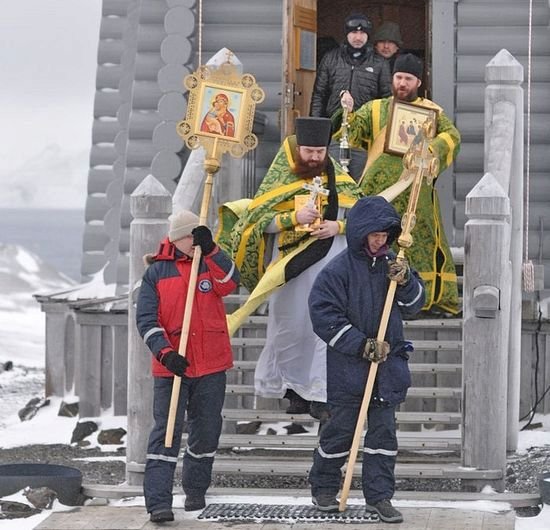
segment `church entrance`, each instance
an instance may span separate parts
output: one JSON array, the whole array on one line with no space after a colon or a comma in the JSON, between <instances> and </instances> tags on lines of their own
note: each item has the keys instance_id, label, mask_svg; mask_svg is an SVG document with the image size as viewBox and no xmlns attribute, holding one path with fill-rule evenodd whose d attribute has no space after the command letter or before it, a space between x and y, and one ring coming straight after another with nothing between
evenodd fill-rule
<instances>
[{"instance_id":1,"label":"church entrance","mask_svg":"<svg viewBox=\"0 0 550 530\"><path fill-rule=\"evenodd\" d=\"M308 115L316 68L323 55L330 49L341 44L344 40L344 20L349 14L358 13L366 14L373 23L374 31L384 22L391 21L399 25L403 41L402 51L410 52L422 58L425 63L424 77L420 92L421 96L430 97L431 79L430 48L430 2L426 0L372 0L367 3L363 0L283 0L283 102L281 118L281 132L283 137L293 132L295 117Z\"/></svg>"}]
</instances>

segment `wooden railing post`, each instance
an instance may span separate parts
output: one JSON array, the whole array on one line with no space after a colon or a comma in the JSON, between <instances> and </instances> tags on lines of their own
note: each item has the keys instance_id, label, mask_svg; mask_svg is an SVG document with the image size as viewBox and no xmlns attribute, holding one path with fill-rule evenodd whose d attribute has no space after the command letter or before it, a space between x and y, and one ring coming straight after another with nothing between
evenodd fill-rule
<instances>
[{"instance_id":1,"label":"wooden railing post","mask_svg":"<svg viewBox=\"0 0 550 530\"><path fill-rule=\"evenodd\" d=\"M503 49L486 65L485 116L485 157L484 172L490 172L499 183L510 200L511 218L511 242L509 258L512 264L511 281L511 318L508 325L509 333L508 368L507 423L507 451L517 450L520 398L521 344L522 282L523 238L524 216L523 212L524 196L523 160L524 146L524 97L522 85L524 78L522 66L507 50Z\"/></svg>"},{"instance_id":2,"label":"wooden railing post","mask_svg":"<svg viewBox=\"0 0 550 530\"><path fill-rule=\"evenodd\" d=\"M140 281L145 269L142 256L156 251L161 240L167 234L168 224L167 220L172 208L171 194L150 174L141 183L132 194L130 207L133 218L130 227L129 296L128 307L128 389L127 420L128 424L127 447L127 463L126 476L128 485L140 485L143 480L143 472L133 471L133 464L145 464L147 439L153 422L152 415L152 405L153 395L151 369L151 354L143 342L136 328L135 321L135 303Z\"/></svg>"},{"instance_id":3,"label":"wooden railing post","mask_svg":"<svg viewBox=\"0 0 550 530\"><path fill-rule=\"evenodd\" d=\"M66 336L66 329L69 311L67 304L64 300L58 301L51 295L34 295L35 299L41 304L41 309L45 314L45 397L64 396L66 392L71 389L74 373L74 342L72 351L67 351ZM66 359L67 355L71 355L71 359Z\"/></svg>"},{"instance_id":4,"label":"wooden railing post","mask_svg":"<svg viewBox=\"0 0 550 530\"><path fill-rule=\"evenodd\" d=\"M466 215L468 219L465 228L464 289L463 356L463 465L480 469L502 469L502 480L490 481L497 490L503 491L506 463L506 443L508 356L511 288L510 241L511 234L509 198L492 174L487 173L466 197Z\"/></svg>"}]
</instances>

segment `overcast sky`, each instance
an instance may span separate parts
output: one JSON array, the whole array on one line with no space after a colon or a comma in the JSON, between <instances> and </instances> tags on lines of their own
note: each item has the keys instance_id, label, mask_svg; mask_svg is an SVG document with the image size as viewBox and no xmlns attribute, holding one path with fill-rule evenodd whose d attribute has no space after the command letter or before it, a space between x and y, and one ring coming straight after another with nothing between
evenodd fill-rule
<instances>
[{"instance_id":1,"label":"overcast sky","mask_svg":"<svg viewBox=\"0 0 550 530\"><path fill-rule=\"evenodd\" d=\"M97 50L102 1L98 0L18 0L2 2L2 13L0 21L0 105L2 118L0 128L0 180L7 181L8 170L19 167L31 158L41 153L46 147L56 144L60 146L62 155L69 158L86 149L89 153L97 60Z\"/></svg>"}]
</instances>

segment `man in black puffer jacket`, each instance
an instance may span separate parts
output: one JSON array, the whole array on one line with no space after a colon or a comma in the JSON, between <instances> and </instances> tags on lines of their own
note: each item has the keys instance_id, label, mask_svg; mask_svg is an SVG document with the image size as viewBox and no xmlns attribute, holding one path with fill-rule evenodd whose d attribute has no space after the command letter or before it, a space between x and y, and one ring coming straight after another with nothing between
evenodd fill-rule
<instances>
[{"instance_id":1,"label":"man in black puffer jacket","mask_svg":"<svg viewBox=\"0 0 550 530\"><path fill-rule=\"evenodd\" d=\"M391 92L392 79L388 61L378 54L374 50L368 43L369 35L372 31L372 24L366 16L361 14L347 16L345 23L346 40L341 46L331 50L324 56L318 68L311 100L310 115L317 117L330 117L341 108L340 100L342 92L350 91L356 106L355 110L368 101L389 96ZM349 166L350 175L357 180L361 176L366 160L366 153L360 150L352 149L352 160ZM334 158L339 159L338 143L333 143L329 151Z\"/></svg>"},{"instance_id":2,"label":"man in black puffer jacket","mask_svg":"<svg viewBox=\"0 0 550 530\"><path fill-rule=\"evenodd\" d=\"M341 92L345 90L350 91L356 106L355 110L368 101L391 95L391 74L387 60L375 53L368 41L369 35L372 31L372 24L365 15L358 14L347 16L345 24L346 41L339 47L331 50L325 54L318 68L312 96L310 112L311 116L322 117L331 117L340 107Z\"/></svg>"}]
</instances>

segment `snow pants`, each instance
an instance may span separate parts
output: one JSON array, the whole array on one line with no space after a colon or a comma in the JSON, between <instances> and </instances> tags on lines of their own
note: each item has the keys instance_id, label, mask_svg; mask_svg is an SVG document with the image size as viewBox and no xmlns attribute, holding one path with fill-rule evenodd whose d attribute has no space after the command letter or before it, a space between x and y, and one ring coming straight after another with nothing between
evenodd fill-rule
<instances>
[{"instance_id":1,"label":"snow pants","mask_svg":"<svg viewBox=\"0 0 550 530\"><path fill-rule=\"evenodd\" d=\"M362 488L366 503L373 504L383 499L392 499L395 487L395 477L394 472L397 453L397 444L395 414L395 406L378 400L373 400L369 407L367 419L367 430L364 442L362 468ZM341 487L342 475L341 469L344 465L349 454L360 408L359 405L337 405L329 403L331 417L321 430L319 446L314 453L313 465L309 475L313 497L323 494L337 495Z\"/></svg>"},{"instance_id":2,"label":"snow pants","mask_svg":"<svg viewBox=\"0 0 550 530\"><path fill-rule=\"evenodd\" d=\"M196 378L182 378L174 431L172 447L165 447L165 437L173 382L173 378L154 378L154 386L153 409L154 425L149 437L144 478L144 493L147 512L172 509L172 494L174 475L180 447L186 411L187 413L188 441L183 459L182 480L183 489L186 495L204 495L210 484L212 467L222 428L222 418L221 413L225 396L226 372L220 372Z\"/></svg>"}]
</instances>

